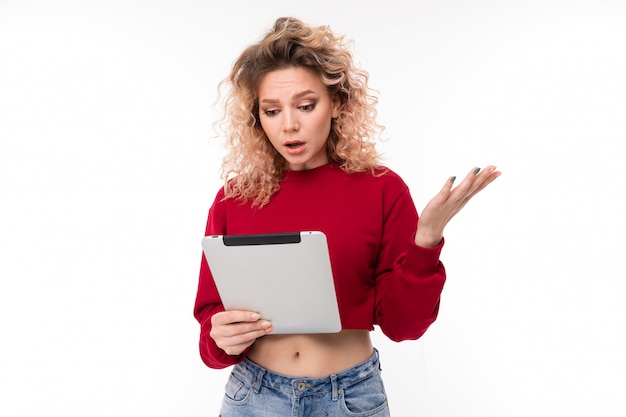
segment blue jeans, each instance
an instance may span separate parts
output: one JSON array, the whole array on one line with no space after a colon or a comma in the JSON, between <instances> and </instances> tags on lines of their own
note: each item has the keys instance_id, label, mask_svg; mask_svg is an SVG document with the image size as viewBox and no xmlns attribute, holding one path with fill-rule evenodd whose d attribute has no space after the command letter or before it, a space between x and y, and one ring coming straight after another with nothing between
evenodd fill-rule
<instances>
[{"instance_id":1,"label":"blue jeans","mask_svg":"<svg viewBox=\"0 0 626 417\"><path fill-rule=\"evenodd\" d=\"M336 416L367 417L390 417L386 395L380 373L378 354L376 350L367 361L339 373L320 378L290 377L275 373L261 367L247 359L234 367L226 385L225 394L220 413L220 417L332 417Z\"/></svg>"}]
</instances>

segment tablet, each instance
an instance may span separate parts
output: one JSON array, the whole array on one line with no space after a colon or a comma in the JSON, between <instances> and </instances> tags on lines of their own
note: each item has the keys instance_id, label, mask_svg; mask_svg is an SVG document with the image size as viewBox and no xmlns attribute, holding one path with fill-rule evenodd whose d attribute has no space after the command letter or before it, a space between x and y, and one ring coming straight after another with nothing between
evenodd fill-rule
<instances>
[{"instance_id":1,"label":"tablet","mask_svg":"<svg viewBox=\"0 0 626 417\"><path fill-rule=\"evenodd\" d=\"M271 321L274 328L272 334L334 333L341 331L341 325L326 236L320 230L291 233L246 235L225 235L205 236L202 241L202 247L221 299L226 309L246 310L258 312L262 318Z\"/></svg>"}]
</instances>

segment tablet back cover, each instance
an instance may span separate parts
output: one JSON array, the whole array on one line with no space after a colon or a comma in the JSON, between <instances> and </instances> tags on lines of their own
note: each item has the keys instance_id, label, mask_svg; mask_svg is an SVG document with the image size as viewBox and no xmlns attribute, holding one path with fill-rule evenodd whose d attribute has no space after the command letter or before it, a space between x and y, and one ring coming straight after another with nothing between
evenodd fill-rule
<instances>
[{"instance_id":1,"label":"tablet back cover","mask_svg":"<svg viewBox=\"0 0 626 417\"><path fill-rule=\"evenodd\" d=\"M312 231L310 232L252 235L224 236L207 236L202 241L203 250L221 298L226 309L257 311L263 319L271 320L274 329L273 334L333 333L341 331L341 326L326 237L322 232Z\"/></svg>"}]
</instances>

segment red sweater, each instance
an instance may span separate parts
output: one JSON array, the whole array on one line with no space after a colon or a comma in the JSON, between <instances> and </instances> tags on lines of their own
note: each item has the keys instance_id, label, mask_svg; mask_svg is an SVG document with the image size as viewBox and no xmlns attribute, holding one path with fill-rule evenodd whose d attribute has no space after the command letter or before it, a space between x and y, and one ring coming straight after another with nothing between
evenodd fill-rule
<instances>
[{"instance_id":1,"label":"red sweater","mask_svg":"<svg viewBox=\"0 0 626 417\"><path fill-rule=\"evenodd\" d=\"M436 248L421 248L414 243L418 216L407 186L397 174L388 169L383 176L374 176L369 173L346 173L333 164L327 164L316 169L301 171L287 171L278 191L266 206L260 209L233 199L223 200L224 190L220 190L209 212L205 235L294 232L316 230L324 232L327 237L341 320L343 329L360 329L373 330L376 324L391 340L398 341L419 338L436 319L445 278L445 271L439 257L443 242ZM207 366L214 368L223 368L242 361L246 353L231 357L218 347L210 336L211 315L224 310L204 255L201 265L194 315L201 325L200 354Z\"/></svg>"}]
</instances>

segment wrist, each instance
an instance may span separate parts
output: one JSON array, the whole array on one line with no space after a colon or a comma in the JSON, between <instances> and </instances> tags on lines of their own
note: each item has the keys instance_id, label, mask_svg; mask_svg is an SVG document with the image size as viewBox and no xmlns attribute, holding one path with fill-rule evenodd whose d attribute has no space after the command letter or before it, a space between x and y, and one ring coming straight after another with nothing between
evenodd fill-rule
<instances>
[{"instance_id":1,"label":"wrist","mask_svg":"<svg viewBox=\"0 0 626 417\"><path fill-rule=\"evenodd\" d=\"M418 228L415 237L415 241L416 245L426 248L431 248L435 247L439 245L443 237L443 231L435 231L425 230L425 228Z\"/></svg>"}]
</instances>

